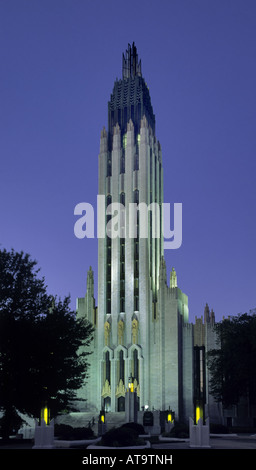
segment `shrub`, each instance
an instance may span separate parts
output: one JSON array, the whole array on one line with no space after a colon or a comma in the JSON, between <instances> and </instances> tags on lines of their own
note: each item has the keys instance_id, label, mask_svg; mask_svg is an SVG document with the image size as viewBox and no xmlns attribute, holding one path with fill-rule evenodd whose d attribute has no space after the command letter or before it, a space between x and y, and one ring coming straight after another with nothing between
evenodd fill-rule
<instances>
[{"instance_id":1,"label":"shrub","mask_svg":"<svg viewBox=\"0 0 256 470\"><path fill-rule=\"evenodd\" d=\"M102 437L101 441L101 445L115 447L121 447L138 445L138 444L142 442L138 440L138 436L137 432L134 432L134 430L128 427L122 426L118 428L114 428L105 433Z\"/></svg>"},{"instance_id":2,"label":"shrub","mask_svg":"<svg viewBox=\"0 0 256 470\"><path fill-rule=\"evenodd\" d=\"M90 428L85 427L82 427L78 428L74 428L72 432L72 439L77 440L82 440L89 439L93 438L94 434L92 429Z\"/></svg>"},{"instance_id":3,"label":"shrub","mask_svg":"<svg viewBox=\"0 0 256 470\"><path fill-rule=\"evenodd\" d=\"M64 424L55 424L54 427L54 434L55 436L65 440L66 439L70 439L73 429L72 426Z\"/></svg>"},{"instance_id":4,"label":"shrub","mask_svg":"<svg viewBox=\"0 0 256 470\"><path fill-rule=\"evenodd\" d=\"M64 424L55 424L55 431L54 429L55 436L61 438L59 439L68 440L83 440L92 438L94 435L93 430L90 428L85 427L73 428L72 426Z\"/></svg>"},{"instance_id":5,"label":"shrub","mask_svg":"<svg viewBox=\"0 0 256 470\"><path fill-rule=\"evenodd\" d=\"M174 427L171 429L170 434L171 437L180 438L188 438L189 436L189 429L187 424L181 423L175 423Z\"/></svg>"},{"instance_id":6,"label":"shrub","mask_svg":"<svg viewBox=\"0 0 256 470\"><path fill-rule=\"evenodd\" d=\"M124 424L120 427L130 429L138 436L141 434L145 434L144 426L138 423L133 422L129 422Z\"/></svg>"}]
</instances>

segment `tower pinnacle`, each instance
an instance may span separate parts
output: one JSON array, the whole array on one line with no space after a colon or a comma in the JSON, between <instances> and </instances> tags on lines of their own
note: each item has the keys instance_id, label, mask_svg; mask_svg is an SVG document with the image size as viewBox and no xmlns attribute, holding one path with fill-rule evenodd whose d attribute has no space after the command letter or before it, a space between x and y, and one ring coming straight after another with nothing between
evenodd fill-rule
<instances>
[{"instance_id":1,"label":"tower pinnacle","mask_svg":"<svg viewBox=\"0 0 256 470\"><path fill-rule=\"evenodd\" d=\"M138 58L137 49L134 43L132 45L128 44L128 48L122 56L122 80L117 79L114 84L114 88L108 104L108 120L109 142L110 150L112 145L114 127L115 127L118 122L121 132L122 137L127 131L127 126L130 120L133 122L135 135L138 135L140 130L141 120L145 114L145 116L154 134L155 132L155 117L153 111L149 90L143 77L142 78L141 66L141 62Z\"/></svg>"},{"instance_id":2,"label":"tower pinnacle","mask_svg":"<svg viewBox=\"0 0 256 470\"><path fill-rule=\"evenodd\" d=\"M174 288L177 287L177 275L174 267L173 267L171 272L170 275L170 288Z\"/></svg>"},{"instance_id":3,"label":"tower pinnacle","mask_svg":"<svg viewBox=\"0 0 256 470\"><path fill-rule=\"evenodd\" d=\"M126 78L133 77L133 79L136 75L141 76L141 59L139 62L138 59L137 49L133 41L132 47L129 43L128 45L128 49L126 50L126 54L123 54L122 75L124 80Z\"/></svg>"}]
</instances>

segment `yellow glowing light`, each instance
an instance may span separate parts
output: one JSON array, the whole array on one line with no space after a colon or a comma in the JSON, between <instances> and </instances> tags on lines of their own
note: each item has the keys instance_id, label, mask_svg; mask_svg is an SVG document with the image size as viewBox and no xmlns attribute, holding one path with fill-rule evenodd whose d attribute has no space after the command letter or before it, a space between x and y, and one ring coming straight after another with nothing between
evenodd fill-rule
<instances>
[{"instance_id":1,"label":"yellow glowing light","mask_svg":"<svg viewBox=\"0 0 256 470\"><path fill-rule=\"evenodd\" d=\"M105 421L105 417L103 413L100 418L102 423L106 422Z\"/></svg>"},{"instance_id":2,"label":"yellow glowing light","mask_svg":"<svg viewBox=\"0 0 256 470\"><path fill-rule=\"evenodd\" d=\"M196 409L196 425L201 417L202 419L203 417L203 408L199 406L197 406Z\"/></svg>"},{"instance_id":3,"label":"yellow glowing light","mask_svg":"<svg viewBox=\"0 0 256 470\"><path fill-rule=\"evenodd\" d=\"M123 147L126 148L127 144L127 134L124 134L123 139Z\"/></svg>"},{"instance_id":4,"label":"yellow glowing light","mask_svg":"<svg viewBox=\"0 0 256 470\"><path fill-rule=\"evenodd\" d=\"M41 414L42 418L45 422L46 425L49 425L49 410L46 405L42 410Z\"/></svg>"},{"instance_id":5,"label":"yellow glowing light","mask_svg":"<svg viewBox=\"0 0 256 470\"><path fill-rule=\"evenodd\" d=\"M129 388L131 392L134 392L134 383L132 382L130 383L129 384Z\"/></svg>"},{"instance_id":6,"label":"yellow glowing light","mask_svg":"<svg viewBox=\"0 0 256 470\"><path fill-rule=\"evenodd\" d=\"M172 418L172 414L170 413L168 413L167 420L167 422L171 422L174 420Z\"/></svg>"},{"instance_id":7,"label":"yellow glowing light","mask_svg":"<svg viewBox=\"0 0 256 470\"><path fill-rule=\"evenodd\" d=\"M139 145L140 143L140 134L137 135L137 141Z\"/></svg>"}]
</instances>

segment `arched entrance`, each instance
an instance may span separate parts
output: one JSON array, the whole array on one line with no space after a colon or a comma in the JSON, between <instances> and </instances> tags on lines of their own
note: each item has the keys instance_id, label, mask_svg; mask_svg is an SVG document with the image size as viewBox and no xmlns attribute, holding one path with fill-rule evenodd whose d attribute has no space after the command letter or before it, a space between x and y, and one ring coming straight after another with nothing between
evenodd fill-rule
<instances>
[{"instance_id":1,"label":"arched entrance","mask_svg":"<svg viewBox=\"0 0 256 470\"><path fill-rule=\"evenodd\" d=\"M105 399L104 397L104 411L106 412L110 412L111 410L111 399L110 397L106 397Z\"/></svg>"},{"instance_id":2,"label":"arched entrance","mask_svg":"<svg viewBox=\"0 0 256 470\"><path fill-rule=\"evenodd\" d=\"M125 397L121 396L118 399L118 412L126 411L125 410Z\"/></svg>"}]
</instances>

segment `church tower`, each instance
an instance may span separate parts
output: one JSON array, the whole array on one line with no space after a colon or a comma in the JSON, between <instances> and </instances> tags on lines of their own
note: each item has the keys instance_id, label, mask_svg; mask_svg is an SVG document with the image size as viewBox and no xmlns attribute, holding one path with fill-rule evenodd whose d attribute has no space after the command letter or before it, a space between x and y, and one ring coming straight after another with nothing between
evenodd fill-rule
<instances>
[{"instance_id":1,"label":"church tower","mask_svg":"<svg viewBox=\"0 0 256 470\"><path fill-rule=\"evenodd\" d=\"M162 150L155 134L155 119L148 87L142 75L141 62L138 58L137 50L133 42L123 55L122 79L116 80L108 105L108 129L103 128L100 140L98 191L102 206L98 214L98 308L93 300L93 273L90 267L87 284L87 293L84 299L78 299L77 307L78 315L85 315L95 325L95 334L91 360L90 376L82 396L87 399L87 409L101 410L103 406L107 411L125 411L125 391L131 378L139 400L139 409L146 406L161 410L173 408L177 416L184 413L186 398L183 391L183 383L192 379L192 361L183 339L183 331L188 321L187 297L177 286L177 276L173 267L168 288L166 277L166 268L163 256L163 223L162 219L163 183ZM187 327L185 335L190 346L191 331ZM110 237L108 229L111 225L117 231ZM134 210L130 211L131 204Z\"/></svg>"}]
</instances>

